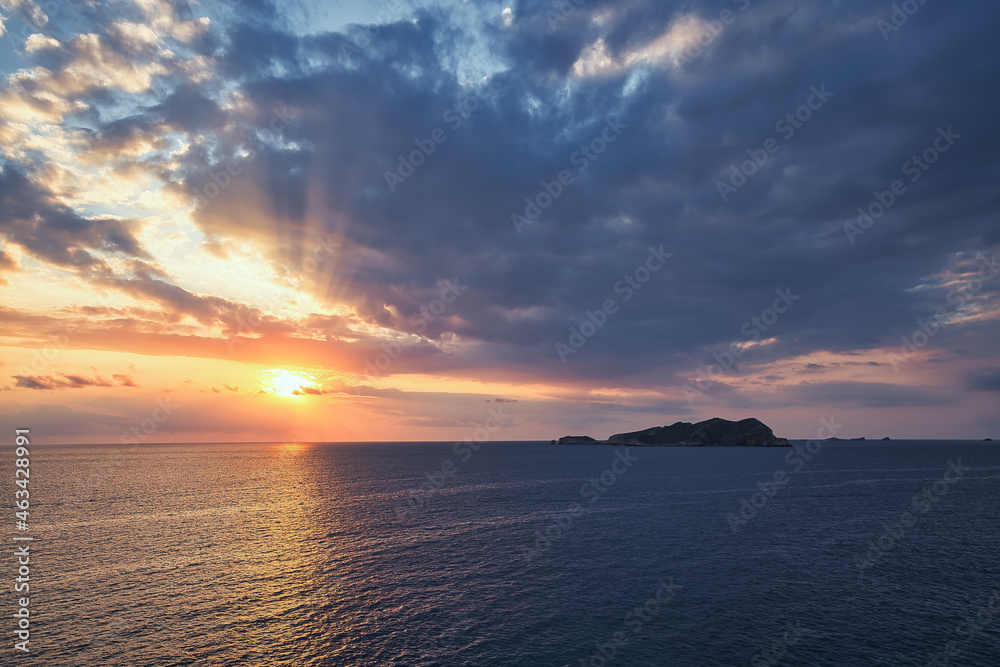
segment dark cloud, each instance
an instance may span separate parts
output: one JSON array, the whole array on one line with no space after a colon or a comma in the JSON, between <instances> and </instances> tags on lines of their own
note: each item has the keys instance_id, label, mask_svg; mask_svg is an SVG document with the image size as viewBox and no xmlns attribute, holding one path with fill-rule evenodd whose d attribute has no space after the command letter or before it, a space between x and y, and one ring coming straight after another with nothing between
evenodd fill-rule
<instances>
[{"instance_id":1,"label":"dark cloud","mask_svg":"<svg viewBox=\"0 0 1000 667\"><path fill-rule=\"evenodd\" d=\"M73 389L88 387L115 387L115 384L99 376L89 377L73 374L60 374L41 376L14 375L15 386L27 389L42 390ZM118 374L111 376L119 382L119 386L133 387L137 386L130 376Z\"/></svg>"},{"instance_id":2,"label":"dark cloud","mask_svg":"<svg viewBox=\"0 0 1000 667\"><path fill-rule=\"evenodd\" d=\"M5 249L0 249L0 271L14 271L19 269L18 265L11 255L7 253Z\"/></svg>"},{"instance_id":3,"label":"dark cloud","mask_svg":"<svg viewBox=\"0 0 1000 667\"><path fill-rule=\"evenodd\" d=\"M50 390L55 388L52 379L47 377L27 376L16 375L14 376L16 386L29 389Z\"/></svg>"},{"instance_id":4,"label":"dark cloud","mask_svg":"<svg viewBox=\"0 0 1000 667\"><path fill-rule=\"evenodd\" d=\"M3 415L12 422L32 424L33 435L40 437L94 435L107 437L109 432L123 431L134 422L125 416L74 409L61 405L41 404L30 409ZM118 436L113 436L113 443L118 441Z\"/></svg>"},{"instance_id":5,"label":"dark cloud","mask_svg":"<svg viewBox=\"0 0 1000 667\"><path fill-rule=\"evenodd\" d=\"M225 120L225 115L216 102L208 97L201 91L188 84L175 91L161 103L151 109L151 113L161 113L164 122L173 130L194 133L215 129Z\"/></svg>"},{"instance_id":6,"label":"dark cloud","mask_svg":"<svg viewBox=\"0 0 1000 667\"><path fill-rule=\"evenodd\" d=\"M346 33L294 34L269 2L243 3L220 29L190 47L215 59L217 81L196 85L170 72L150 98L118 118L109 98L94 106L107 110L87 139L106 155L149 141L160 152L166 130L188 140L190 150L173 158L149 157L149 164L173 192L199 199L195 220L217 254L229 239L261 244L276 274L302 280L327 305L348 304L357 317L283 321L220 296L193 294L153 264L126 221L83 217L62 206L14 165L0 173L0 231L35 257L91 275L96 283L161 305L175 321L184 314L243 337L240 321L254 320L253 333L322 360L379 355L379 340L356 330L372 323L409 335L390 371L529 378L667 388L683 386L689 373L753 331L775 342L750 349L730 373L755 373L772 362L812 354L848 354L897 347L937 311L949 317L920 358L995 357L997 318L987 312L1000 280L987 281L959 307L953 297L956 281L969 281L978 269L977 250L992 256L1000 245L996 222L999 130L994 118L1000 50L993 35L1000 7L950 8L929 3L886 42L875 25L887 8L857 1L756 0L698 56L678 69L652 47L685 16L716 19L721 6L639 0L587 3L553 24L548 2L517 2L510 27L485 12L473 35L450 8L418 11L415 20L381 25L363 49ZM902 164L934 142L941 127L962 136L867 232L850 242L842 227L902 175ZM886 381L801 384L802 395L818 401L875 406L928 405L938 394L893 383ZM781 148L724 202L717 183L774 136ZM564 170L574 178L521 234L510 221ZM787 139L774 124L824 85L834 95ZM660 246L674 256L626 301L618 287ZM581 172L571 156L601 135L610 117L624 126L620 136ZM597 77L578 77L573 66L600 42L618 66ZM448 137L391 189L385 179L437 131ZM562 364L554 348L594 317L603 321L596 334ZM796 293L795 303L765 328L747 324L766 315L779 289ZM341 244L334 257L315 271L306 267L322 241L332 236ZM131 259L128 274L114 273L100 256L106 252ZM843 368L825 361L803 365L811 378ZM240 105L220 104L219 84L239 91ZM132 48L123 36L108 39L117 54ZM594 316L607 299L616 299L616 313ZM459 294L447 294L445 280L465 285ZM777 381L788 376L762 372L759 381Z\"/></svg>"},{"instance_id":7,"label":"dark cloud","mask_svg":"<svg viewBox=\"0 0 1000 667\"><path fill-rule=\"evenodd\" d=\"M11 273L20 271L20 267L11 255L4 249L0 248L0 285L5 285L9 284L9 280L2 274L6 273Z\"/></svg>"},{"instance_id":8,"label":"dark cloud","mask_svg":"<svg viewBox=\"0 0 1000 667\"><path fill-rule=\"evenodd\" d=\"M135 237L130 225L125 221L109 218L85 218L55 200L51 192L40 186L16 168L9 164L0 168L0 231L6 240L17 243L37 258L65 268L83 270L99 270L106 267L105 261L94 255L95 251L143 259L152 259Z\"/></svg>"},{"instance_id":9,"label":"dark cloud","mask_svg":"<svg viewBox=\"0 0 1000 667\"><path fill-rule=\"evenodd\" d=\"M129 375L121 374L116 374L111 377L119 382L121 386L132 387L138 387L133 377Z\"/></svg>"},{"instance_id":10,"label":"dark cloud","mask_svg":"<svg viewBox=\"0 0 1000 667\"><path fill-rule=\"evenodd\" d=\"M995 368L987 371L976 373L970 379L969 385L973 389L979 391L1000 391L1000 368Z\"/></svg>"},{"instance_id":11,"label":"dark cloud","mask_svg":"<svg viewBox=\"0 0 1000 667\"><path fill-rule=\"evenodd\" d=\"M462 42L444 14L422 13L417 23L384 26L371 47L344 60L342 35L294 39L258 25L243 25L237 41L257 44L253 57L231 65L267 126L267 111L283 103L296 111L277 143L263 147L230 186L198 211L199 225L212 236L268 240L274 262L300 275L313 238L333 232L346 247L334 275L315 276L319 295L349 302L369 321L413 334L412 316L439 298L439 281L456 276L470 287L420 332L434 342L452 335L484 344L463 359L458 352L434 364L531 366L556 378L634 378L654 368L669 385L672 372L710 360L712 348L743 340L742 324L771 305L774 289L790 287L802 298L771 330L779 339L760 361L822 351L848 352L893 344L921 318L948 304L943 285L917 290L928 276L953 268L956 256L1000 241L990 215L995 203L988 186L999 170L989 146L999 138L986 104L975 101L990 87L997 58L980 19L928 9L924 22L913 20L895 42L885 44L874 25L878 14L863 4L757 2L684 71L650 65L587 81L572 79L572 63L601 35L619 58L665 33L681 8L669 2L585 8L553 29L544 18L545 4L519 6L512 29L485 28L504 49L494 87L455 128L443 115L471 91L450 67L450 50ZM871 231L850 244L841 225L900 174L901 164L951 125L964 137ZM553 347L614 292L616 282L642 264L650 247L662 245L675 256L568 364L560 364ZM715 182L775 132L775 121L805 102L812 86L824 85L835 94L729 202L721 202ZM521 235L509 220L569 163L572 152L598 135L608 114L617 114L630 127ZM406 181L390 192L384 176L438 127L449 137ZM579 27L607 8L612 23L605 29ZM190 184L205 183L222 162L208 162ZM976 59L958 72L944 63L963 54ZM313 186L323 203L305 206ZM275 78L270 62L281 63L287 75Z\"/></svg>"},{"instance_id":12,"label":"dark cloud","mask_svg":"<svg viewBox=\"0 0 1000 667\"><path fill-rule=\"evenodd\" d=\"M81 387L92 386L109 387L114 386L112 383L100 377L89 378L78 375L62 375L65 381L72 387L76 388Z\"/></svg>"},{"instance_id":13,"label":"dark cloud","mask_svg":"<svg viewBox=\"0 0 1000 667\"><path fill-rule=\"evenodd\" d=\"M788 394L795 394L784 397L785 404L818 405L827 405L882 408L925 406L929 407L944 405L956 402L956 398L952 392L945 388L911 386L888 383L840 381L842 382L803 383L795 386Z\"/></svg>"}]
</instances>

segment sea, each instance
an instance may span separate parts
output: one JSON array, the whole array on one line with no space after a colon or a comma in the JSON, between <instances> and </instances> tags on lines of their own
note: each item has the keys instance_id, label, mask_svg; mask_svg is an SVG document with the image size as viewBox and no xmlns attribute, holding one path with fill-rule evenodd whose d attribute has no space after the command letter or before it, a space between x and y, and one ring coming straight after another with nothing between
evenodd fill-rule
<instances>
[{"instance_id":1,"label":"sea","mask_svg":"<svg viewBox=\"0 0 1000 667\"><path fill-rule=\"evenodd\" d=\"M14 592L18 568L13 545L4 550L0 665L63 666L516 666L883 666L1000 666L1000 443L926 440L794 442L795 448L697 448L554 445L543 442L493 442L474 447L452 443L288 443L32 446L30 454L30 515L25 530L15 529L12 502L8 545L30 544L30 592ZM15 649L19 597L30 596L29 653ZM10 452L0 467L13 501L15 465Z\"/></svg>"}]
</instances>

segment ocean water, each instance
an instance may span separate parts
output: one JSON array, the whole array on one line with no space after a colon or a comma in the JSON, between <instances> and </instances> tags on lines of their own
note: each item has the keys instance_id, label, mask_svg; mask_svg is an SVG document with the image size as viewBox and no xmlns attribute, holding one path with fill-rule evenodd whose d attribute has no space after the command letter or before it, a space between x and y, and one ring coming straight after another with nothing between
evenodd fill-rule
<instances>
[{"instance_id":1,"label":"ocean water","mask_svg":"<svg viewBox=\"0 0 1000 667\"><path fill-rule=\"evenodd\" d=\"M31 484L31 551L31 654L14 652L14 558L5 556L4 665L278 665L659 666L804 665L813 666L1000 665L1000 445L962 441L826 442L818 452L757 448L625 448L517 443L486 443L478 451L453 449L453 443L187 445L32 447ZM13 460L5 456L2 472L13 480Z\"/></svg>"}]
</instances>

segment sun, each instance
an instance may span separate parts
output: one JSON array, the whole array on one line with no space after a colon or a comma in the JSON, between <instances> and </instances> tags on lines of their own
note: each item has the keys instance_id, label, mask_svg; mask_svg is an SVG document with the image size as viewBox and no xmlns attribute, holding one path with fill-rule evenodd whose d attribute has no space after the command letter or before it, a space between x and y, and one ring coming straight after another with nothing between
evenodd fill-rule
<instances>
[{"instance_id":1,"label":"sun","mask_svg":"<svg viewBox=\"0 0 1000 667\"><path fill-rule=\"evenodd\" d=\"M268 393L272 393L279 396L298 396L303 394L303 390L315 386L312 376L304 373L296 373L288 371L284 369L270 369L259 372L273 375L270 379L266 380L264 384Z\"/></svg>"}]
</instances>

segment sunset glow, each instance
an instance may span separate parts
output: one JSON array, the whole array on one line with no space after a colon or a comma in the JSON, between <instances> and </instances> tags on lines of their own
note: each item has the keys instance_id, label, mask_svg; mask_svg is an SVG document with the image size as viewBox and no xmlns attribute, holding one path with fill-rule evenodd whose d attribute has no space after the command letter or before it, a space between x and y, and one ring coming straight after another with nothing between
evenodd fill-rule
<instances>
[{"instance_id":1,"label":"sunset glow","mask_svg":"<svg viewBox=\"0 0 1000 667\"><path fill-rule=\"evenodd\" d=\"M314 382L303 374L294 373L284 370L279 369L275 370L263 371L261 373L273 375L270 379L266 381L267 386L276 394L280 396L290 396L303 395L303 389L314 387Z\"/></svg>"},{"instance_id":2,"label":"sunset glow","mask_svg":"<svg viewBox=\"0 0 1000 667\"><path fill-rule=\"evenodd\" d=\"M166 398L182 406L146 440L460 440L500 408L505 418L497 439L546 439L570 432L604 434L673 421L757 416L785 435L809 437L823 416L843 417L847 436L984 436L999 430L1000 316L995 203L997 125L970 91L984 89L986 60L971 52L959 81L931 76L917 63L953 53L946 38L926 43L919 21L883 39L877 7L844 14L819 4L785 16L773 3L721 2L720 7L573 3L568 14L473 2L297 3L294 10L253 3L134 0L97 4L0 1L0 413L6 421L41 425L40 442L117 442ZM749 48L743 41L788 30L788 41ZM935 101L935 113L912 115L913 96ZM830 58L848 46L862 66L837 65ZM870 80L858 74L878 62L884 75Z\"/></svg>"}]
</instances>

